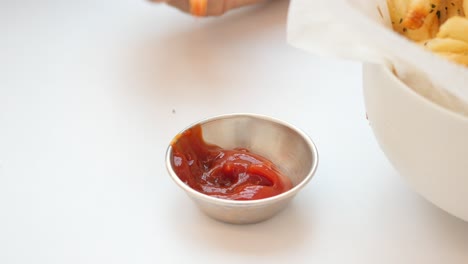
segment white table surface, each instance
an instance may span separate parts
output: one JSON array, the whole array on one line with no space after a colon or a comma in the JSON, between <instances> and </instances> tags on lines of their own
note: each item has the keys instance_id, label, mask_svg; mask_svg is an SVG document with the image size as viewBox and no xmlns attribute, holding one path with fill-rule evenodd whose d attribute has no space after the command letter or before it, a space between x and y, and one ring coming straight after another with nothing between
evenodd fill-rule
<instances>
[{"instance_id":1,"label":"white table surface","mask_svg":"<svg viewBox=\"0 0 468 264\"><path fill-rule=\"evenodd\" d=\"M379 148L366 119L362 96L360 64L316 57L291 47L284 41L288 1L280 1L231 13L219 19L197 20L168 7L152 5L144 1L48 1L0 1L0 263L263 263L468 263L468 224L439 210L415 194L391 166ZM316 176L286 210L270 220L256 225L238 226L221 223L204 216L167 175L164 163L165 150L172 137L192 122L209 116L233 112L250 112L270 115L287 121L303 129L317 144L321 159Z\"/></svg>"}]
</instances>

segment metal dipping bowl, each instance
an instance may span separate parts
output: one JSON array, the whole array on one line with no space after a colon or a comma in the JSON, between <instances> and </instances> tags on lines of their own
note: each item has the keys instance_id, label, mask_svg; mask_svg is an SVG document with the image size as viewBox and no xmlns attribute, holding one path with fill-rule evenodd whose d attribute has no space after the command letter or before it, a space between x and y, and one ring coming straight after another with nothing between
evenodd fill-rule
<instances>
[{"instance_id":1,"label":"metal dipping bowl","mask_svg":"<svg viewBox=\"0 0 468 264\"><path fill-rule=\"evenodd\" d=\"M310 138L303 132L297 128L280 120L265 116L253 114L227 114L200 121L187 128L200 124L202 128L204 140L208 143L215 144L225 149L231 149L239 147L245 148L270 160L291 180L294 188L275 196L258 200L240 201L217 198L196 191L179 179L174 170L171 159L172 155L172 148L169 144L166 154L166 166L170 176L178 186L182 188L204 213L211 217L224 222L236 224L247 224L259 222L270 218L286 207L293 198L312 178L317 168L318 162L318 153L316 147Z\"/></svg>"}]
</instances>

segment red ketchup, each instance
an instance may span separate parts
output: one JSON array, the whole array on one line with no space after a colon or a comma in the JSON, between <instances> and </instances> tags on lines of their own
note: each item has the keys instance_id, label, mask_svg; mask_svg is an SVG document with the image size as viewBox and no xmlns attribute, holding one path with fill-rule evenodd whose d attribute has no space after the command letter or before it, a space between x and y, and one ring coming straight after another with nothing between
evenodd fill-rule
<instances>
[{"instance_id":1,"label":"red ketchup","mask_svg":"<svg viewBox=\"0 0 468 264\"><path fill-rule=\"evenodd\" d=\"M175 172L182 181L192 188L200 192L214 197L233 200L254 200L266 198L274 196L284 192L292 188L292 184L288 177L282 174L276 166L269 160L259 155L250 152L246 149L242 148L238 148L230 150L223 149L218 146L206 143L203 139L201 126L197 125L177 136L172 143L172 163Z\"/></svg>"}]
</instances>

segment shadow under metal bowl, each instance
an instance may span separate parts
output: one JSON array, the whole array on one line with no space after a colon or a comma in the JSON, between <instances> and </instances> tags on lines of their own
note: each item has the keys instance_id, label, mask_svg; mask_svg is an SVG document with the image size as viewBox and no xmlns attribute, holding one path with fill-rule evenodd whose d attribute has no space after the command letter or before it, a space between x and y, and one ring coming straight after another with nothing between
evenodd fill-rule
<instances>
[{"instance_id":1,"label":"shadow under metal bowl","mask_svg":"<svg viewBox=\"0 0 468 264\"><path fill-rule=\"evenodd\" d=\"M294 188L275 196L258 200L240 201L217 198L204 194L193 189L182 181L175 173L171 159L172 155L172 146L168 147L166 154L166 166L171 177L192 199L204 213L220 221L237 224L248 224L262 221L270 218L283 209L288 203L312 178L317 168L318 162L318 153L316 147L310 138L303 132L291 125L279 120L265 116L253 114L228 114L206 119L196 123L186 129L187 130L196 125L201 125L204 139L207 143L215 144L225 149L245 148L270 160L280 169L283 174L290 178Z\"/></svg>"}]
</instances>

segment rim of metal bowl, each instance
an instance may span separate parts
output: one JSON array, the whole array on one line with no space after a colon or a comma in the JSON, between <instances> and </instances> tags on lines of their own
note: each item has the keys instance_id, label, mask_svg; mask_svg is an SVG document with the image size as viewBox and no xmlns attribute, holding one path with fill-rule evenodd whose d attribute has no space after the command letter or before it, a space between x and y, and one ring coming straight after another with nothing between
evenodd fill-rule
<instances>
[{"instance_id":1,"label":"rim of metal bowl","mask_svg":"<svg viewBox=\"0 0 468 264\"><path fill-rule=\"evenodd\" d=\"M169 174L176 184L192 196L195 196L215 204L245 206L249 206L257 204L264 204L273 203L277 201L285 199L294 195L307 184L312 178L317 170L319 158L316 145L308 135L300 129L284 121L268 116L259 114L247 113L232 113L230 114L223 114L203 119L197 122L195 122L179 132L179 134L198 124L202 125L211 122L222 119L228 119L238 117L248 117L263 120L280 124L291 129L300 135L305 141L312 153L313 158L311 169L302 181L286 192L267 198L255 200L241 200L243 201L224 199L215 197L199 192L195 190L183 182L177 175L173 169L171 161L172 149L171 143L167 148L165 158L166 168Z\"/></svg>"}]
</instances>

